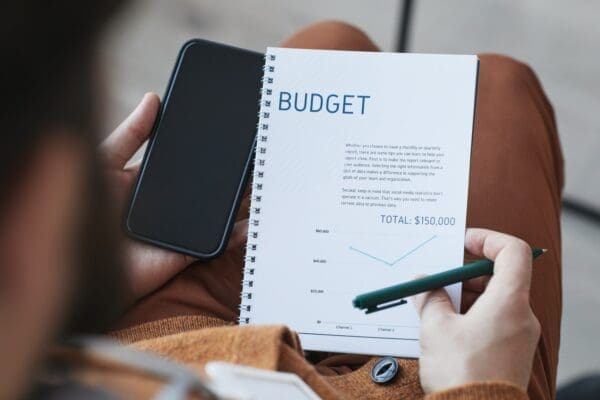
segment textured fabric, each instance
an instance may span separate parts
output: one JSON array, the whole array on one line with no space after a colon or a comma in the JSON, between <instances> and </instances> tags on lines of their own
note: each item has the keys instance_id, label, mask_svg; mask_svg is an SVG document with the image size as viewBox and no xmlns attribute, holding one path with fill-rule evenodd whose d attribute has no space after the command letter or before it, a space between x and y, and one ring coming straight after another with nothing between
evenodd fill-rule
<instances>
[{"instance_id":1,"label":"textured fabric","mask_svg":"<svg viewBox=\"0 0 600 400\"><path fill-rule=\"evenodd\" d=\"M477 105L477 113L473 143L467 226L487 228L517 236L527 241L530 245L549 249L548 253L536 260L533 267L530 301L534 312L541 325L542 335L535 355L528 393L532 399L555 399L562 301L560 208L563 183L563 161L553 111L543 92L539 82L530 68L509 58L489 55L481 57Z\"/></svg>"},{"instance_id":2,"label":"textured fabric","mask_svg":"<svg viewBox=\"0 0 600 400\"><path fill-rule=\"evenodd\" d=\"M134 326L130 328L111 332L111 336L116 339L125 344L167 336L173 334L208 328L219 327L225 325L232 325L232 323L228 323L222 319L200 315L195 316L182 316L169 318L162 320L149 322Z\"/></svg>"},{"instance_id":3,"label":"textured fabric","mask_svg":"<svg viewBox=\"0 0 600 400\"><path fill-rule=\"evenodd\" d=\"M488 228L521 237L533 245L550 249L534 266L531 294L532 307L542 326L542 335L535 357L528 393L531 399L554 399L560 334L561 306L561 246L559 217L563 182L563 162L553 112L534 74L528 67L509 58L482 54L481 59L469 193L467 226ZM369 399L422 398L423 393L418 380L418 361L400 359L400 375L387 385L377 385L370 381L370 369L375 361L373 357L320 353L303 354L296 335L282 327L231 327L237 317L241 287L244 246L232 247L216 260L192 265L154 293L137 303L117 324L115 336L141 349L157 352L196 367L210 359L220 359L296 373L325 398L362 398ZM291 47L363 50L377 50L365 35L355 29L339 23L314 25L291 38L286 44ZM501 382L469 385L429 396L429 399L524 398L526 393ZM246 197L237 219L240 223L247 218L248 202ZM286 228L282 220L282 235ZM463 312L469 307L463 302Z\"/></svg>"},{"instance_id":4,"label":"textured fabric","mask_svg":"<svg viewBox=\"0 0 600 400\"><path fill-rule=\"evenodd\" d=\"M510 400L519 400L528 398L526 394L519 388L510 384L501 382L485 382L481 383L471 384L456 388L455 388L429 395L424 398L427 400L460 400L483 399Z\"/></svg>"},{"instance_id":5,"label":"textured fabric","mask_svg":"<svg viewBox=\"0 0 600 400\"><path fill-rule=\"evenodd\" d=\"M377 385L370 380L370 372L376 358L366 357L369 361L361 364L351 372L341 375L334 373L321 374L319 370L305 360L297 335L285 327L277 326L232 326L225 320L220 321L221 327L207 326L203 329L198 329L207 319L186 316L151 322L114 332L112 336L120 339L140 350L153 352L185 364L201 373L204 363L213 360L226 361L261 368L295 373L311 386L322 397L328 399L357 398L392 398L399 395L406 397L423 396L417 378L417 361L399 359L400 367L399 376L387 385ZM171 330L176 326L194 327L190 331L164 336L160 333ZM212 318L211 325L218 320ZM346 356L350 358L357 356Z\"/></svg>"}]
</instances>

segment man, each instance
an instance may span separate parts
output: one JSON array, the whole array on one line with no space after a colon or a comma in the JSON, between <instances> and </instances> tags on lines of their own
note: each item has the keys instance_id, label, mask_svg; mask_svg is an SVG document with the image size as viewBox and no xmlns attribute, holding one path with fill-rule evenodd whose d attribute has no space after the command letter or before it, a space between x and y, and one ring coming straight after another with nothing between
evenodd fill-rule
<instances>
[{"instance_id":1,"label":"man","mask_svg":"<svg viewBox=\"0 0 600 400\"><path fill-rule=\"evenodd\" d=\"M4 104L0 115L4 132L0 141L0 183L3 189L0 215L0 399L63 393L76 383L92 393L131 397L148 397L161 390L165 381L130 365L115 365L73 353L46 355L53 341L72 332L111 330L111 336L138 349L152 351L200 370L208 360L216 359L296 373L323 398L402 398L459 399L550 398L554 397L561 308L559 209L562 184L562 160L552 110L530 68L501 56L482 56L469 197L468 224L509 233L550 250L532 270L530 248L523 240L484 229L469 229L466 234L466 251L496 260L495 275L490 279L479 279L464 283L462 314L455 314L443 289L419 296L414 301L422 320L421 361L401 359L398 377L384 386L376 384L368 377L376 357L314 353L304 355L295 334L283 327L238 327L233 323L237 317L247 221L247 204L242 204L227 252L212 261L200 264L188 257L132 241L119 232L119 211L123 208L139 166L124 166L149 135L160 104L157 95L147 94L133 113L101 146L103 165L111 196L104 197L92 152L96 100L93 45L102 25L116 7L116 0L86 3L64 0L50 4L26 0L3 5L7 22L2 28ZM377 51L376 46L360 31L344 23L328 22L310 26L283 43L291 47ZM48 359L64 361L74 380L56 380L57 364L47 364Z\"/></svg>"}]
</instances>

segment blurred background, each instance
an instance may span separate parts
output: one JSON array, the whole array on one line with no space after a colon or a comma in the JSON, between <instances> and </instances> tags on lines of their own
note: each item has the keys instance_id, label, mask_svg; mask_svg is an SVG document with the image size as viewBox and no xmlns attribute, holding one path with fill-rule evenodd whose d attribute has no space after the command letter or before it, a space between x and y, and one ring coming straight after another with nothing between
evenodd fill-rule
<instances>
[{"instance_id":1,"label":"blurred background","mask_svg":"<svg viewBox=\"0 0 600 400\"><path fill-rule=\"evenodd\" d=\"M463 0L447 1L419 0L414 2L407 46L413 52L468 53L493 52L507 54L530 64L538 74L555 108L566 162L566 196L600 210L600 23L600 2L589 0ZM366 31L385 52L397 49L403 1L397 0L255 0L237 1L215 0L144 0L131 3L110 28L102 47L109 90L105 131L109 132L128 114L147 90L163 94L179 48L188 38L199 37L264 52L266 46L275 45L305 25L324 19L338 19L352 23ZM559 368L559 384L584 373L600 372L600 289L600 266L596 252L600 244L600 225L578 214L566 211L563 216L563 280L564 301L561 350Z\"/></svg>"}]
</instances>

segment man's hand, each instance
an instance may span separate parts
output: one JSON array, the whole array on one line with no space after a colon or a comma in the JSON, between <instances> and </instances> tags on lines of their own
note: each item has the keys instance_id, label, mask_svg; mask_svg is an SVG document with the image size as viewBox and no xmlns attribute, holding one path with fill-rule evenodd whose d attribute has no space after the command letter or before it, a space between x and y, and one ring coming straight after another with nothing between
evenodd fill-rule
<instances>
[{"instance_id":1,"label":"man's hand","mask_svg":"<svg viewBox=\"0 0 600 400\"><path fill-rule=\"evenodd\" d=\"M103 157L106 164L109 183L119 206L120 216L124 214L133 184L141 167L139 162L126 166L129 161L147 140L150 134L160 106L160 101L158 95L148 92L133 112L112 133L100 146ZM192 257L162 249L129 239L123 234L125 256L124 260L129 282L130 290L134 300L138 299L158 288L183 269L194 261Z\"/></svg>"},{"instance_id":2,"label":"man's hand","mask_svg":"<svg viewBox=\"0 0 600 400\"><path fill-rule=\"evenodd\" d=\"M532 254L530 246L522 240L504 234L482 229L467 229L465 247L470 253L495 260L494 273L488 283L486 279L473 280L466 285L475 288L480 285L482 294L472 300L472 304L466 314L455 313L446 291L441 289L417 295L414 302L421 319L421 343L420 374L421 384L426 393L434 392L469 383L489 380L504 381L518 386L526 390L530 377L534 354L540 335L540 326L530 306L529 293L532 270Z\"/></svg>"}]
</instances>

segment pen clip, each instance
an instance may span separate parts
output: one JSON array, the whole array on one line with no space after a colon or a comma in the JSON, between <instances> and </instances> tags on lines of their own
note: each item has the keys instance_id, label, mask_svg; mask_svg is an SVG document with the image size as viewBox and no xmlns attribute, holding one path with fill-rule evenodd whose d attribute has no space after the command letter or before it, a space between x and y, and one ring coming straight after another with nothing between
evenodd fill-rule
<instances>
[{"instance_id":1,"label":"pen clip","mask_svg":"<svg viewBox=\"0 0 600 400\"><path fill-rule=\"evenodd\" d=\"M397 306L399 306L407 303L407 300L403 299L400 300L386 303L382 305L377 305L366 309L365 314L368 314L380 311Z\"/></svg>"}]
</instances>

